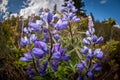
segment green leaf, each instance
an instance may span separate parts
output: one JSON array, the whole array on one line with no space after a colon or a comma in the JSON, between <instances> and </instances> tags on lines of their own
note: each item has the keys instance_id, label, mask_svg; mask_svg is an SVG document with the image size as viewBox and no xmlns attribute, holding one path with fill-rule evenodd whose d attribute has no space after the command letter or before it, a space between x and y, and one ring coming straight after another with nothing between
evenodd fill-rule
<instances>
[{"instance_id":1,"label":"green leaf","mask_svg":"<svg viewBox=\"0 0 120 80\"><path fill-rule=\"evenodd\" d=\"M79 59L83 59L82 54L81 55L78 49L75 49L76 52L79 58Z\"/></svg>"}]
</instances>

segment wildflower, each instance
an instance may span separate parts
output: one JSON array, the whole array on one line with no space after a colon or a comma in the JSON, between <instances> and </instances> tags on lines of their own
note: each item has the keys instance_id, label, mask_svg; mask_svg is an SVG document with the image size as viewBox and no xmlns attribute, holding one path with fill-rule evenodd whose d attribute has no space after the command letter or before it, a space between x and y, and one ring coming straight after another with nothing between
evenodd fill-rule
<instances>
[{"instance_id":1,"label":"wildflower","mask_svg":"<svg viewBox=\"0 0 120 80\"><path fill-rule=\"evenodd\" d=\"M58 60L53 60L51 63L53 71L58 71Z\"/></svg>"},{"instance_id":2,"label":"wildflower","mask_svg":"<svg viewBox=\"0 0 120 80\"><path fill-rule=\"evenodd\" d=\"M26 36L24 37L25 38L21 37L21 43L20 41L21 46L27 46L25 45L29 44L29 42Z\"/></svg>"},{"instance_id":3,"label":"wildflower","mask_svg":"<svg viewBox=\"0 0 120 80\"><path fill-rule=\"evenodd\" d=\"M33 69L29 69L31 68L27 69L27 70L29 77L30 78L34 77L34 73Z\"/></svg>"},{"instance_id":4,"label":"wildflower","mask_svg":"<svg viewBox=\"0 0 120 80\"><path fill-rule=\"evenodd\" d=\"M40 76L45 76L46 71L48 63L49 62L44 61L46 62L43 62L42 66L39 70Z\"/></svg>"},{"instance_id":5,"label":"wildflower","mask_svg":"<svg viewBox=\"0 0 120 80\"><path fill-rule=\"evenodd\" d=\"M29 60L25 57L21 57L20 60L23 62L27 62Z\"/></svg>"},{"instance_id":6,"label":"wildflower","mask_svg":"<svg viewBox=\"0 0 120 80\"><path fill-rule=\"evenodd\" d=\"M80 70L83 70L85 68L83 64L77 64L77 68Z\"/></svg>"},{"instance_id":7,"label":"wildflower","mask_svg":"<svg viewBox=\"0 0 120 80\"><path fill-rule=\"evenodd\" d=\"M90 71L87 73L88 77L93 78L94 75L92 71Z\"/></svg>"},{"instance_id":8,"label":"wildflower","mask_svg":"<svg viewBox=\"0 0 120 80\"><path fill-rule=\"evenodd\" d=\"M44 56L44 51L38 48L33 48L32 51L35 57L35 58L40 59Z\"/></svg>"},{"instance_id":9,"label":"wildflower","mask_svg":"<svg viewBox=\"0 0 120 80\"><path fill-rule=\"evenodd\" d=\"M55 34L54 36L55 40L59 40L60 39L60 35L59 34Z\"/></svg>"},{"instance_id":10,"label":"wildflower","mask_svg":"<svg viewBox=\"0 0 120 80\"><path fill-rule=\"evenodd\" d=\"M86 39L84 37L83 42L85 45L89 45L91 43Z\"/></svg>"},{"instance_id":11,"label":"wildflower","mask_svg":"<svg viewBox=\"0 0 120 80\"><path fill-rule=\"evenodd\" d=\"M98 44L102 42L103 41L103 37L99 37L96 42Z\"/></svg>"},{"instance_id":12,"label":"wildflower","mask_svg":"<svg viewBox=\"0 0 120 80\"><path fill-rule=\"evenodd\" d=\"M30 43L34 42L33 43L37 40L37 38L35 34L34 34L33 33L30 37Z\"/></svg>"},{"instance_id":13,"label":"wildflower","mask_svg":"<svg viewBox=\"0 0 120 80\"><path fill-rule=\"evenodd\" d=\"M47 51L48 49L47 44L45 42L41 41L35 41L34 45L35 47L40 49L44 51Z\"/></svg>"},{"instance_id":14,"label":"wildflower","mask_svg":"<svg viewBox=\"0 0 120 80\"><path fill-rule=\"evenodd\" d=\"M88 51L88 49L85 45L83 49L81 49L81 53L86 54Z\"/></svg>"}]
</instances>

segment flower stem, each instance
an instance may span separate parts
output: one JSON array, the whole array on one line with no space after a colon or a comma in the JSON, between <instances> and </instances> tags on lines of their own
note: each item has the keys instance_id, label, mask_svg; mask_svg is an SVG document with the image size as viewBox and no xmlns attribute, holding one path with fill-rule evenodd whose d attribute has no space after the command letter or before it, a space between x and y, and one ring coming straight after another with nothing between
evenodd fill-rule
<instances>
[{"instance_id":1,"label":"flower stem","mask_svg":"<svg viewBox=\"0 0 120 80\"><path fill-rule=\"evenodd\" d=\"M50 41L50 50L49 51L50 55L48 59L49 62L52 56L52 51L51 53L53 45L52 35L49 29L48 28L48 32Z\"/></svg>"},{"instance_id":2,"label":"flower stem","mask_svg":"<svg viewBox=\"0 0 120 80\"><path fill-rule=\"evenodd\" d=\"M35 71L39 74L39 72L35 63L35 59L33 53L31 53L31 55L33 59L32 60ZM28 49L30 49L30 41L29 39ZM31 33L30 34L29 32L28 37L30 37ZM31 51L30 50L30 52L31 52Z\"/></svg>"},{"instance_id":3,"label":"flower stem","mask_svg":"<svg viewBox=\"0 0 120 80\"><path fill-rule=\"evenodd\" d=\"M69 21L69 31L71 36L71 40L73 44L73 36L72 32L71 23Z\"/></svg>"}]
</instances>

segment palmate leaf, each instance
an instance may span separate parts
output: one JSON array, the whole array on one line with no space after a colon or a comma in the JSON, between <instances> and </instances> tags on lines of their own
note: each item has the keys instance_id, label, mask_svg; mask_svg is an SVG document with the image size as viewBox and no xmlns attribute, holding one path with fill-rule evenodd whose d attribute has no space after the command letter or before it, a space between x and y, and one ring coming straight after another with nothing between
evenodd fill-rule
<instances>
[{"instance_id":1,"label":"palmate leaf","mask_svg":"<svg viewBox=\"0 0 120 80\"><path fill-rule=\"evenodd\" d=\"M69 66L67 68L74 73L76 72L76 64L74 64L70 59L69 61Z\"/></svg>"},{"instance_id":2,"label":"palmate leaf","mask_svg":"<svg viewBox=\"0 0 120 80\"><path fill-rule=\"evenodd\" d=\"M82 54L80 53L79 49L76 48L75 50L80 60L84 59L83 58Z\"/></svg>"}]
</instances>

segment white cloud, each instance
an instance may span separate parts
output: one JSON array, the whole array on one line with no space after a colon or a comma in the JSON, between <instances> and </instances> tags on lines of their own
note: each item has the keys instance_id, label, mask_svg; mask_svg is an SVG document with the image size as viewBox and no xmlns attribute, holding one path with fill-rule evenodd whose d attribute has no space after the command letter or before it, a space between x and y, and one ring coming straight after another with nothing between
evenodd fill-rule
<instances>
[{"instance_id":1,"label":"white cloud","mask_svg":"<svg viewBox=\"0 0 120 80\"><path fill-rule=\"evenodd\" d=\"M103 4L107 3L108 0L101 0L100 3Z\"/></svg>"},{"instance_id":2,"label":"white cloud","mask_svg":"<svg viewBox=\"0 0 120 80\"><path fill-rule=\"evenodd\" d=\"M23 3L26 5L28 5L28 7L26 7L20 10L20 14L22 17L23 15L25 19L26 18L32 14L35 13L37 16L39 14L39 10L42 8L48 8L52 10L55 4L57 4L57 9L59 10L61 6L62 5L64 0L26 0L28 1ZM27 3L28 2L30 3Z\"/></svg>"},{"instance_id":3,"label":"white cloud","mask_svg":"<svg viewBox=\"0 0 120 80\"><path fill-rule=\"evenodd\" d=\"M8 0L1 0L0 3L0 14L5 13L7 9L6 5L8 4Z\"/></svg>"}]
</instances>

